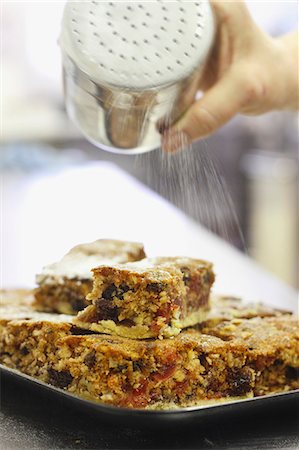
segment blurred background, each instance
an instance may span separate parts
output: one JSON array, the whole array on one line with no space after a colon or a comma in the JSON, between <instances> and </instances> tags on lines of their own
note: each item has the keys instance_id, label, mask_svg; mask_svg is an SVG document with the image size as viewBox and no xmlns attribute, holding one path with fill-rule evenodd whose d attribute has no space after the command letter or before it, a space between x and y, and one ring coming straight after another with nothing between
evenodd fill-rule
<instances>
[{"instance_id":1,"label":"blurred background","mask_svg":"<svg viewBox=\"0 0 299 450\"><path fill-rule=\"evenodd\" d=\"M29 235L28 230L36 220L40 227L43 211L59 201L64 188L55 176L72 167L83 168L104 161L112 163L141 182L139 189L144 185L168 200L193 219L252 257L266 269L293 287L298 287L298 248L298 115L289 113L271 113L258 118L238 117L209 139L194 145L192 152L194 164L180 155L173 157L172 170L158 150L143 156L126 156L111 154L100 150L89 144L69 121L65 113L61 77L61 62L58 40L64 1L46 2L5 2L1 4L2 26L2 120L0 161L2 174L4 225L4 284L13 284L13 273L19 264L21 270L31 258L35 258L34 270L44 263L51 262L46 258L59 258L74 242L75 236L86 241L102 236L85 235L80 231L84 225L82 220L72 220L72 231L66 233L59 248L54 245L59 229L58 224L68 223L69 208L76 208L78 218L84 211L84 221L87 228L88 214L82 204L61 206L59 216L48 219L48 225L56 234ZM253 16L262 27L274 36L296 29L298 25L298 1L247 1ZM109 213L101 208L103 195L109 195L109 182L106 192L92 192L94 208L99 209L99 221L109 221ZM129 223L133 206L128 198L125 216L120 217L119 227L125 221ZM26 222L20 211L26 207L32 221ZM51 178L47 197L42 183ZM41 255L46 241L48 252L44 260ZM76 196L80 187L73 181L72 188ZM40 253L31 247L35 239ZM85 183L81 173L75 180ZM120 191L122 180L121 176L118 180ZM23 243L29 236L28 247Z\"/></svg>"}]
</instances>

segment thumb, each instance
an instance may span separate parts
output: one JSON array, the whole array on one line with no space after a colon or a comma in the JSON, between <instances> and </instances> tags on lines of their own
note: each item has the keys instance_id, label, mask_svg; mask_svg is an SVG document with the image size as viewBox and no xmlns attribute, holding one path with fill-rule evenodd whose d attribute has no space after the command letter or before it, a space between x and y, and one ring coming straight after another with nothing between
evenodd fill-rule
<instances>
[{"instance_id":1,"label":"thumb","mask_svg":"<svg viewBox=\"0 0 299 450\"><path fill-rule=\"evenodd\" d=\"M174 151L179 148L174 148L176 141L171 138L175 134L182 133L188 137L191 141L210 135L236 115L241 109L244 103L244 89L241 88L239 79L237 78L229 70L213 87L206 91L202 98L194 103L183 116L162 138L162 148L166 151Z\"/></svg>"}]
</instances>

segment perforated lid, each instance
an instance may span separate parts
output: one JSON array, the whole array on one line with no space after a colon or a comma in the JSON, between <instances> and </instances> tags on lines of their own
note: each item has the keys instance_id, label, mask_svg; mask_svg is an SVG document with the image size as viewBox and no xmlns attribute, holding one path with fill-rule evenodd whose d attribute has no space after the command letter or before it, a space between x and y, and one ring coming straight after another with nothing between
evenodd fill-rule
<instances>
[{"instance_id":1,"label":"perforated lid","mask_svg":"<svg viewBox=\"0 0 299 450\"><path fill-rule=\"evenodd\" d=\"M174 1L132 1L128 2L122 1L107 2L103 1L87 1L77 2L69 1L65 8L60 41L62 49L71 57L81 70L85 72L97 82L127 88L142 89L170 84L186 77L203 61L211 44L213 33L213 19L210 4L206 1Z\"/></svg>"}]
</instances>

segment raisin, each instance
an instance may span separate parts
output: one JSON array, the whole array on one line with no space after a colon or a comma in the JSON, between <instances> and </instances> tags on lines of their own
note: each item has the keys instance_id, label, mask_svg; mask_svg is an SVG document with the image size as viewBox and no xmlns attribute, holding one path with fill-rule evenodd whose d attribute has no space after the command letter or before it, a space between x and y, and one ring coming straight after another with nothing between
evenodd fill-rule
<instances>
[{"instance_id":1,"label":"raisin","mask_svg":"<svg viewBox=\"0 0 299 450\"><path fill-rule=\"evenodd\" d=\"M214 281L214 274L211 272L208 271L204 274L203 279L204 284L206 284L211 285Z\"/></svg>"},{"instance_id":2,"label":"raisin","mask_svg":"<svg viewBox=\"0 0 299 450\"><path fill-rule=\"evenodd\" d=\"M208 371L210 370L210 366L206 358L207 356L207 354L203 353L199 355L199 358L198 356L201 366L203 366L207 372Z\"/></svg>"},{"instance_id":3,"label":"raisin","mask_svg":"<svg viewBox=\"0 0 299 450\"><path fill-rule=\"evenodd\" d=\"M98 320L113 320L114 322L118 322L118 308L110 302L104 299L99 299L95 301L95 304L97 312L97 316Z\"/></svg>"},{"instance_id":4,"label":"raisin","mask_svg":"<svg viewBox=\"0 0 299 450\"><path fill-rule=\"evenodd\" d=\"M166 284L164 283L156 283L154 282L152 283L147 284L146 289L149 292L159 293L166 289Z\"/></svg>"},{"instance_id":5,"label":"raisin","mask_svg":"<svg viewBox=\"0 0 299 450\"><path fill-rule=\"evenodd\" d=\"M280 359L276 359L273 364L275 366L282 365L283 363L284 362Z\"/></svg>"},{"instance_id":6,"label":"raisin","mask_svg":"<svg viewBox=\"0 0 299 450\"><path fill-rule=\"evenodd\" d=\"M287 366L285 371L286 377L287 379L291 380L295 380L299 378L299 367L295 367Z\"/></svg>"},{"instance_id":7,"label":"raisin","mask_svg":"<svg viewBox=\"0 0 299 450\"><path fill-rule=\"evenodd\" d=\"M131 327L135 325L135 322L131 319L125 319L121 321L120 320L120 324L126 327Z\"/></svg>"},{"instance_id":8,"label":"raisin","mask_svg":"<svg viewBox=\"0 0 299 450\"><path fill-rule=\"evenodd\" d=\"M219 380L210 376L209 375L209 380L208 389L213 391L214 392L218 392L220 389L220 384Z\"/></svg>"},{"instance_id":9,"label":"raisin","mask_svg":"<svg viewBox=\"0 0 299 450\"><path fill-rule=\"evenodd\" d=\"M84 359L84 364L91 368L95 365L96 361L96 355L95 350L93 350L87 354Z\"/></svg>"},{"instance_id":10,"label":"raisin","mask_svg":"<svg viewBox=\"0 0 299 450\"><path fill-rule=\"evenodd\" d=\"M133 370L136 371L141 371L143 366L144 365L142 360L136 360L138 361L133 361Z\"/></svg>"},{"instance_id":11,"label":"raisin","mask_svg":"<svg viewBox=\"0 0 299 450\"><path fill-rule=\"evenodd\" d=\"M184 284L188 284L189 283L191 279L190 270L188 267L181 267L180 269L183 275L183 280Z\"/></svg>"},{"instance_id":12,"label":"raisin","mask_svg":"<svg viewBox=\"0 0 299 450\"><path fill-rule=\"evenodd\" d=\"M130 287L128 285L122 284L117 288L117 297L121 300L123 300L123 295L130 290Z\"/></svg>"},{"instance_id":13,"label":"raisin","mask_svg":"<svg viewBox=\"0 0 299 450\"><path fill-rule=\"evenodd\" d=\"M127 292L131 289L128 285L124 284L121 284L119 287L119 288L123 293Z\"/></svg>"},{"instance_id":14,"label":"raisin","mask_svg":"<svg viewBox=\"0 0 299 450\"><path fill-rule=\"evenodd\" d=\"M231 386L229 390L229 394L233 396L238 396L243 395L250 391L251 390L252 376L248 368L245 367L241 369L231 369L228 374L228 381L230 382Z\"/></svg>"},{"instance_id":15,"label":"raisin","mask_svg":"<svg viewBox=\"0 0 299 450\"><path fill-rule=\"evenodd\" d=\"M58 371L52 368L48 368L49 383L55 386L56 387L63 389L68 387L71 382L72 382L73 378L69 371L66 370L62 371Z\"/></svg>"},{"instance_id":16,"label":"raisin","mask_svg":"<svg viewBox=\"0 0 299 450\"><path fill-rule=\"evenodd\" d=\"M21 355L25 356L29 354L29 351L27 347L25 346L21 348L20 351Z\"/></svg>"},{"instance_id":17,"label":"raisin","mask_svg":"<svg viewBox=\"0 0 299 450\"><path fill-rule=\"evenodd\" d=\"M117 290L115 284L111 284L104 290L102 294L102 298L106 299L107 300L111 300L114 295L115 297Z\"/></svg>"},{"instance_id":18,"label":"raisin","mask_svg":"<svg viewBox=\"0 0 299 450\"><path fill-rule=\"evenodd\" d=\"M71 305L73 310L77 312L82 310L84 309L86 305L85 304L85 299L83 298L73 298L71 301Z\"/></svg>"},{"instance_id":19,"label":"raisin","mask_svg":"<svg viewBox=\"0 0 299 450\"><path fill-rule=\"evenodd\" d=\"M84 330L77 327L73 325L72 324L71 331L70 329L72 335L88 335L93 334L95 333L91 330Z\"/></svg>"}]
</instances>

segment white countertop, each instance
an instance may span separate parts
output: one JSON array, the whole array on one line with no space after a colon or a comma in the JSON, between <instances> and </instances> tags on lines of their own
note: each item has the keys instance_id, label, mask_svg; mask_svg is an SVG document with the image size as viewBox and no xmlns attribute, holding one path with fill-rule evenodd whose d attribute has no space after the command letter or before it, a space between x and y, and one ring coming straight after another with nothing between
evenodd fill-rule
<instances>
[{"instance_id":1,"label":"white countertop","mask_svg":"<svg viewBox=\"0 0 299 450\"><path fill-rule=\"evenodd\" d=\"M223 294L239 296L247 300L260 300L281 307L290 307L296 311L298 304L298 293L259 267L250 259L225 242L196 223L149 189L110 163L98 162L59 171L53 174L23 175L6 175L2 178L4 182L3 209L4 213L3 228L3 287L33 286L35 273L39 272L42 266L60 259L73 245L102 238L111 238L144 242L148 256L186 255L213 261L216 274L215 292Z\"/></svg>"}]
</instances>

